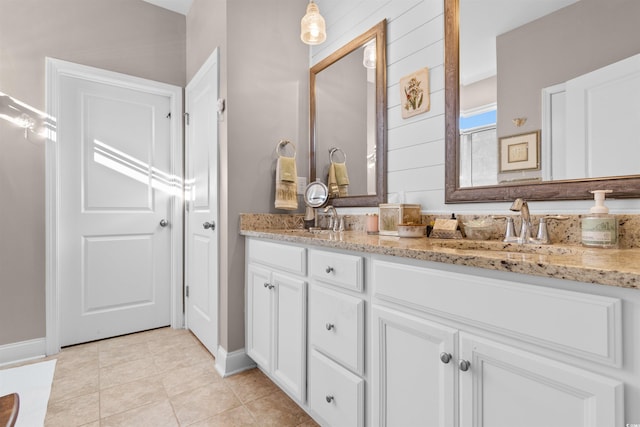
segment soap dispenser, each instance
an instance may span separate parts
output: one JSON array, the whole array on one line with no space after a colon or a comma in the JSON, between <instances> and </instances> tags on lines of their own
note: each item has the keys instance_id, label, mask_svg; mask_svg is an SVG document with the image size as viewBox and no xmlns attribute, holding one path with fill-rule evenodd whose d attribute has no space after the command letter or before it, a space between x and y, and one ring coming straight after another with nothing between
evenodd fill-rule
<instances>
[{"instance_id":1,"label":"soap dispenser","mask_svg":"<svg viewBox=\"0 0 640 427\"><path fill-rule=\"evenodd\" d=\"M613 192L610 190L595 190L590 192L594 195L595 204L590 210L590 214L584 216L581 223L582 235L582 244L589 247L608 248L617 247L618 241L618 219L613 215L609 214L609 209L604 205L605 198L605 194Z\"/></svg>"}]
</instances>

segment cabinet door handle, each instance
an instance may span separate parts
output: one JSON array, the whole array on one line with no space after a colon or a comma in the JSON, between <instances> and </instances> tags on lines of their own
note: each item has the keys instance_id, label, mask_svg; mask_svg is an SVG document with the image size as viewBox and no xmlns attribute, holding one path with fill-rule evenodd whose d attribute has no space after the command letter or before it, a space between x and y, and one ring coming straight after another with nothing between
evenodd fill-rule
<instances>
[{"instance_id":1,"label":"cabinet door handle","mask_svg":"<svg viewBox=\"0 0 640 427\"><path fill-rule=\"evenodd\" d=\"M440 359L442 363L447 364L449 363L452 358L452 356L450 353L442 352L440 355Z\"/></svg>"},{"instance_id":2,"label":"cabinet door handle","mask_svg":"<svg viewBox=\"0 0 640 427\"><path fill-rule=\"evenodd\" d=\"M334 396L330 395L327 395L325 399L326 399L327 403L332 403L330 402L334 401Z\"/></svg>"},{"instance_id":3,"label":"cabinet door handle","mask_svg":"<svg viewBox=\"0 0 640 427\"><path fill-rule=\"evenodd\" d=\"M467 372L470 367L470 362L466 360L459 360L458 364L460 371Z\"/></svg>"},{"instance_id":4,"label":"cabinet door handle","mask_svg":"<svg viewBox=\"0 0 640 427\"><path fill-rule=\"evenodd\" d=\"M334 270L334 268L330 266L327 266L325 271L326 271L327 274L329 274L333 272Z\"/></svg>"},{"instance_id":5,"label":"cabinet door handle","mask_svg":"<svg viewBox=\"0 0 640 427\"><path fill-rule=\"evenodd\" d=\"M274 288L276 286L274 285L273 285L267 282L265 282L264 285L264 287L269 289L270 290Z\"/></svg>"},{"instance_id":6,"label":"cabinet door handle","mask_svg":"<svg viewBox=\"0 0 640 427\"><path fill-rule=\"evenodd\" d=\"M331 323L326 323L326 325L325 325L327 330L330 331L335 328L335 325Z\"/></svg>"}]
</instances>

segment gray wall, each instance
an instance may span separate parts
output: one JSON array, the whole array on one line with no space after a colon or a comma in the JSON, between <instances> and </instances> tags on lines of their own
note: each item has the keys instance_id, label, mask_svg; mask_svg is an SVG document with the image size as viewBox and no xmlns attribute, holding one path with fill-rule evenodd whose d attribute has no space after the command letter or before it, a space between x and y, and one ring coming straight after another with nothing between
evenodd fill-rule
<instances>
[{"instance_id":1,"label":"gray wall","mask_svg":"<svg viewBox=\"0 0 640 427\"><path fill-rule=\"evenodd\" d=\"M498 79L498 137L541 129L541 89L563 82L633 55L640 53L640 38L637 33L640 16L640 2L636 0L582 0L552 14L498 37L496 42ZM527 123L523 127L515 129L510 121L514 117L528 117Z\"/></svg>"},{"instance_id":2,"label":"gray wall","mask_svg":"<svg viewBox=\"0 0 640 427\"><path fill-rule=\"evenodd\" d=\"M221 70L220 93L227 101L227 110L220 124L219 146L220 208L220 291L219 344L228 352L244 348L244 239L239 234L239 214L245 212L285 212L274 210L275 146L280 139L289 139L297 145L297 167L299 176L308 176L308 47L301 42L299 36L299 23L307 5L296 0L232 1L218 0L195 0L187 18L187 75L191 78L216 46L220 46Z\"/></svg>"},{"instance_id":3,"label":"gray wall","mask_svg":"<svg viewBox=\"0 0 640 427\"><path fill-rule=\"evenodd\" d=\"M43 111L45 107L45 60L47 56L182 86L185 82L185 20L183 16L137 0L0 0L0 91ZM0 119L0 326L0 345L45 337L45 216L44 141L32 135L26 141L21 130Z\"/></svg>"}]
</instances>

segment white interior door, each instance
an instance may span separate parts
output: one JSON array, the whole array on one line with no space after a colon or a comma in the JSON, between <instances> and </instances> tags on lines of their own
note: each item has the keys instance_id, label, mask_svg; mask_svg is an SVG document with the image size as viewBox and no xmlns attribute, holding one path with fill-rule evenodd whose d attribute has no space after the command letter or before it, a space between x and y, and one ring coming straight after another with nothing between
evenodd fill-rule
<instances>
[{"instance_id":1,"label":"white interior door","mask_svg":"<svg viewBox=\"0 0 640 427\"><path fill-rule=\"evenodd\" d=\"M187 169L186 186L187 207L186 278L186 318L187 326L214 356L217 356L218 330L218 233L215 227L218 220L218 132L217 111L218 89L218 51L217 48L186 87L186 165Z\"/></svg>"},{"instance_id":2,"label":"white interior door","mask_svg":"<svg viewBox=\"0 0 640 427\"><path fill-rule=\"evenodd\" d=\"M639 118L640 102L640 54L638 54L568 81L566 85L566 148L568 155L566 168L569 172L563 179L634 175L638 173L638 157L640 153L640 139L635 128Z\"/></svg>"},{"instance_id":3,"label":"white interior door","mask_svg":"<svg viewBox=\"0 0 640 427\"><path fill-rule=\"evenodd\" d=\"M59 344L64 346L168 325L172 324L172 285L175 277L171 228L181 228L181 219L173 214L174 197L180 194L181 184L170 172L172 168L172 97L145 90L144 85L118 84L118 75L100 71L99 75L60 75L57 80L59 95L55 143L58 155L57 167L59 184L57 192L58 215L57 256L60 327Z\"/></svg>"}]
</instances>

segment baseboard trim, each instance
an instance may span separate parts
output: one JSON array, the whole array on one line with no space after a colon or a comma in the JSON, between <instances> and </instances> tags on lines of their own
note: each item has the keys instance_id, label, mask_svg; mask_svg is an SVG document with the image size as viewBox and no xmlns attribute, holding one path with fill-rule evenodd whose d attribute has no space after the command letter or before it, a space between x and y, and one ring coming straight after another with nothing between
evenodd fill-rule
<instances>
[{"instance_id":1,"label":"baseboard trim","mask_svg":"<svg viewBox=\"0 0 640 427\"><path fill-rule=\"evenodd\" d=\"M8 344L0 346L0 366L16 363L28 360L40 358L46 355L46 338L39 338L30 340Z\"/></svg>"},{"instance_id":2,"label":"baseboard trim","mask_svg":"<svg viewBox=\"0 0 640 427\"><path fill-rule=\"evenodd\" d=\"M218 354L216 359L215 368L217 371L223 378L256 367L255 361L248 357L244 349L237 350L229 353L223 348L219 346L218 349Z\"/></svg>"}]
</instances>

